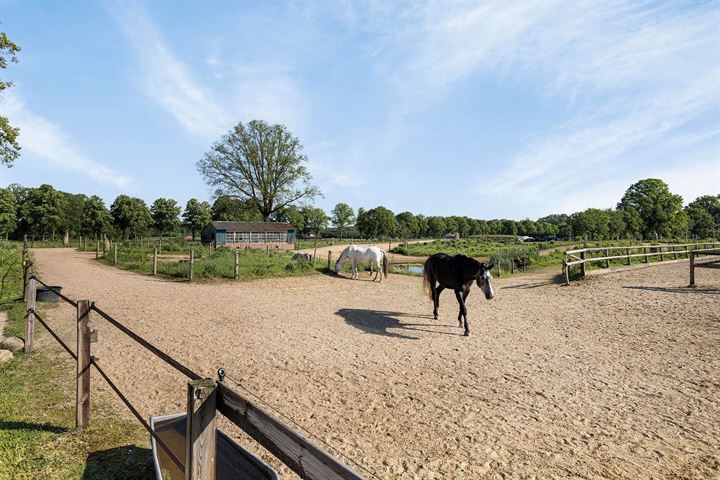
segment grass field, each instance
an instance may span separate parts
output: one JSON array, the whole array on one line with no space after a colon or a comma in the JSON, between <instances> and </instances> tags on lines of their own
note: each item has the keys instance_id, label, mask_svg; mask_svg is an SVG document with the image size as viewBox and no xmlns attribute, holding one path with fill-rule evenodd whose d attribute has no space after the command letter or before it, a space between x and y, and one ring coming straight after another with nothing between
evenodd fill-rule
<instances>
[{"instance_id":1,"label":"grass field","mask_svg":"<svg viewBox=\"0 0 720 480\"><path fill-rule=\"evenodd\" d=\"M239 279L246 280L261 278L296 276L314 273L317 268L310 262L299 260L292 260L292 252L282 251L249 250L240 250L239 259ZM203 247L194 248L195 258L193 277L199 279L234 279L234 261L235 251L228 249L214 249ZM118 248L118 267L129 270L148 274L152 272L152 259L154 249L122 246ZM189 273L188 249L176 255L159 257L157 270L159 275L177 278L187 278ZM100 257L102 262L113 265L113 252L107 252ZM318 268L326 265L318 262Z\"/></svg>"},{"instance_id":2,"label":"grass field","mask_svg":"<svg viewBox=\"0 0 720 480\"><path fill-rule=\"evenodd\" d=\"M96 480L113 478L140 479L154 479L147 434L138 424L119 418L98 395L93 398L91 426L79 431L74 426L75 382L75 363L58 348L38 348L40 344L36 342L36 349L28 354L17 352L11 361L0 365L0 480L21 479L71 479ZM0 308L8 312L8 323L2 334L6 336L23 336L25 307L22 301L21 254L19 245L4 242L0 247L0 270L5 275L5 288L1 297ZM46 335L38 323L36 333L39 340ZM38 304L39 311L45 311L49 306Z\"/></svg>"}]
</instances>

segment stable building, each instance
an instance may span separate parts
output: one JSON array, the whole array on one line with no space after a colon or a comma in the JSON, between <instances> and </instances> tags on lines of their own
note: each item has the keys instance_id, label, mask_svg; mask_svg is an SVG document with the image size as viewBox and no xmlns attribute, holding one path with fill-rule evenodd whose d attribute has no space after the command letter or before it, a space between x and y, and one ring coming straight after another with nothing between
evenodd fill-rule
<instances>
[{"instance_id":1,"label":"stable building","mask_svg":"<svg viewBox=\"0 0 720 480\"><path fill-rule=\"evenodd\" d=\"M293 249L296 238L296 230L291 224L284 222L245 222L223 221L212 221L201 231L201 242L205 245L211 245L217 248L222 247L239 249L252 248L264 249L266 248L288 250Z\"/></svg>"}]
</instances>

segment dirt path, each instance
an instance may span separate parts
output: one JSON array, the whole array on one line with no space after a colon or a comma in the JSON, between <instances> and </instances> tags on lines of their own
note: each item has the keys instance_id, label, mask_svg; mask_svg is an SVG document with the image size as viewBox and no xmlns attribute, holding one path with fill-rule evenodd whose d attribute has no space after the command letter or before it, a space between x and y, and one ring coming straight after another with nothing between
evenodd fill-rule
<instances>
[{"instance_id":1,"label":"dirt path","mask_svg":"<svg viewBox=\"0 0 720 480\"><path fill-rule=\"evenodd\" d=\"M451 294L442 294L440 320L432 320L430 302L423 295L419 278L395 275L382 284L323 275L242 283L191 284L154 279L98 264L88 255L59 248L33 251L43 279L64 287L63 293L75 299L88 298L182 362L205 375L214 376L217 367L226 367L230 379L241 382L347 456L377 472L378 477L407 479L662 478L707 479L720 477L720 270L698 270L698 289L687 289L687 263L589 277L584 283L564 287L547 282L547 276L503 279L496 282L497 298L487 303L475 288L468 301L472 337L464 338L456 320L457 308ZM184 410L186 381L100 319L96 320L100 341L92 346L100 362L146 417ZM64 306L47 312L51 322L74 346L74 311ZM93 378L93 388L105 388L99 378Z\"/></svg>"}]
</instances>

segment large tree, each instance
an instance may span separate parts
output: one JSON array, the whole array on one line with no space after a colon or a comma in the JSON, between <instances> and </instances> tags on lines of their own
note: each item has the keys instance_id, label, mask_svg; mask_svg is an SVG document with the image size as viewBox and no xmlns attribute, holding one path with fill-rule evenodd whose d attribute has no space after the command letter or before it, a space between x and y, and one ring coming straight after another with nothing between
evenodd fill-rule
<instances>
[{"instance_id":1,"label":"large tree","mask_svg":"<svg viewBox=\"0 0 720 480\"><path fill-rule=\"evenodd\" d=\"M346 228L354 223L355 219L355 215L353 210L347 203L337 203L331 212L331 221L333 225L338 231L340 238L343 238Z\"/></svg>"},{"instance_id":2,"label":"large tree","mask_svg":"<svg viewBox=\"0 0 720 480\"><path fill-rule=\"evenodd\" d=\"M86 235L91 235L98 239L104 234L108 233L112 222L112 218L102 199L97 196L91 196L84 203L82 211L82 232Z\"/></svg>"},{"instance_id":3,"label":"large tree","mask_svg":"<svg viewBox=\"0 0 720 480\"><path fill-rule=\"evenodd\" d=\"M398 227L398 232L403 238L416 237L420 235L420 223L417 217L407 210L396 215L396 220Z\"/></svg>"},{"instance_id":4,"label":"large tree","mask_svg":"<svg viewBox=\"0 0 720 480\"><path fill-rule=\"evenodd\" d=\"M17 227L17 206L15 196L9 189L3 189L0 189L0 233L3 238L7 239L10 233L14 232Z\"/></svg>"},{"instance_id":5,"label":"large tree","mask_svg":"<svg viewBox=\"0 0 720 480\"><path fill-rule=\"evenodd\" d=\"M631 208L637 211L644 224L643 230L644 238L670 236L677 232L679 225L673 225L674 222L678 224L685 218L681 215L683 203L682 197L671 193L667 184L663 180L650 178L641 180L630 186L618 204L618 210L626 210Z\"/></svg>"},{"instance_id":6,"label":"large tree","mask_svg":"<svg viewBox=\"0 0 720 480\"><path fill-rule=\"evenodd\" d=\"M271 125L261 120L253 120L247 124L239 123L216 143L211 148L197 164L197 168L208 184L215 189L217 195L226 195L243 200L248 200L255 206L262 216L263 220L267 220L276 212L300 200L310 200L319 195L319 189L311 183L311 176L305 166L307 158L302 152L300 141L283 125Z\"/></svg>"},{"instance_id":7,"label":"large tree","mask_svg":"<svg viewBox=\"0 0 720 480\"><path fill-rule=\"evenodd\" d=\"M156 231L162 235L167 232L171 232L175 231L179 228L180 224L179 216L181 211L181 208L174 199L158 198L153 203L150 209L153 225Z\"/></svg>"},{"instance_id":8,"label":"large tree","mask_svg":"<svg viewBox=\"0 0 720 480\"><path fill-rule=\"evenodd\" d=\"M11 126L7 117L0 115L0 164L10 167L20 154L20 147L17 141L20 130ZM21 49L13 42L12 42L4 32L0 32L0 70L5 69L8 61L17 63L17 54ZM4 81L0 77L0 92L13 85L13 83Z\"/></svg>"},{"instance_id":9,"label":"large tree","mask_svg":"<svg viewBox=\"0 0 720 480\"><path fill-rule=\"evenodd\" d=\"M203 230L203 229L210 221L212 217L211 208L208 202L199 202L196 198L191 198L186 204L183 214L183 224L190 230L193 240L195 239L197 233Z\"/></svg>"},{"instance_id":10,"label":"large tree","mask_svg":"<svg viewBox=\"0 0 720 480\"><path fill-rule=\"evenodd\" d=\"M115 228L122 234L123 241L131 235L136 237L144 234L151 226L153 222L149 209L143 200L125 195L120 195L115 200L111 206L110 211Z\"/></svg>"},{"instance_id":11,"label":"large tree","mask_svg":"<svg viewBox=\"0 0 720 480\"><path fill-rule=\"evenodd\" d=\"M62 193L54 189L51 185L44 184L39 187L28 192L25 202L22 208L31 234L35 236L50 236L54 237L64 225L64 212L66 199Z\"/></svg>"},{"instance_id":12,"label":"large tree","mask_svg":"<svg viewBox=\"0 0 720 480\"><path fill-rule=\"evenodd\" d=\"M318 235L320 231L327 227L328 218L324 211L321 208L306 206L300 210L303 216L304 222L304 233L311 233Z\"/></svg>"},{"instance_id":13,"label":"large tree","mask_svg":"<svg viewBox=\"0 0 720 480\"><path fill-rule=\"evenodd\" d=\"M720 195L715 196L713 195L704 195L697 198L688 205L688 208L696 207L702 209L712 216L714 222L717 228L720 228Z\"/></svg>"},{"instance_id":14,"label":"large tree","mask_svg":"<svg viewBox=\"0 0 720 480\"><path fill-rule=\"evenodd\" d=\"M247 200L241 200L225 195L220 195L214 202L211 208L212 220L221 221L262 221L262 216L252 203Z\"/></svg>"},{"instance_id":15,"label":"large tree","mask_svg":"<svg viewBox=\"0 0 720 480\"><path fill-rule=\"evenodd\" d=\"M396 232L397 228L397 222L392 211L382 206L381 206L359 213L357 218L356 225L362 235L367 238L390 236Z\"/></svg>"}]
</instances>

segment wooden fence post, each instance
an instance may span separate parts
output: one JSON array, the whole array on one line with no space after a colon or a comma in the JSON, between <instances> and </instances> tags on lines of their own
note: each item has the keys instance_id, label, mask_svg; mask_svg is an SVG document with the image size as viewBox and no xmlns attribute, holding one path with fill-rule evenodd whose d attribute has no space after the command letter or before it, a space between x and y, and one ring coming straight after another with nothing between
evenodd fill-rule
<instances>
[{"instance_id":1,"label":"wooden fence post","mask_svg":"<svg viewBox=\"0 0 720 480\"><path fill-rule=\"evenodd\" d=\"M189 263L189 271L188 280L191 281L193 280L194 259L194 249L191 248L190 252Z\"/></svg>"},{"instance_id":2,"label":"wooden fence post","mask_svg":"<svg viewBox=\"0 0 720 480\"><path fill-rule=\"evenodd\" d=\"M32 263L24 258L23 261L24 264L23 269L23 282L24 286L23 291L23 297L26 303L29 301L28 289L31 273L30 275Z\"/></svg>"},{"instance_id":3,"label":"wooden fence post","mask_svg":"<svg viewBox=\"0 0 720 480\"><path fill-rule=\"evenodd\" d=\"M586 277L587 273L586 260L586 252L582 250L581 255L582 263L580 264L581 266L581 274L583 278Z\"/></svg>"},{"instance_id":4,"label":"wooden fence post","mask_svg":"<svg viewBox=\"0 0 720 480\"><path fill-rule=\"evenodd\" d=\"M606 259L606 268L610 268L610 260L608 259ZM611 256L609 254L609 249L606 248L605 251L605 256L607 257Z\"/></svg>"},{"instance_id":5,"label":"wooden fence post","mask_svg":"<svg viewBox=\"0 0 720 480\"><path fill-rule=\"evenodd\" d=\"M37 282L34 277L30 277L27 288L26 303L27 307L26 312L24 331L24 350L26 353L32 351L33 345L35 318L34 312L36 305L36 296Z\"/></svg>"},{"instance_id":6,"label":"wooden fence post","mask_svg":"<svg viewBox=\"0 0 720 480\"><path fill-rule=\"evenodd\" d=\"M234 279L237 280L239 279L239 254L240 254L239 250L235 250L234 261Z\"/></svg>"},{"instance_id":7,"label":"wooden fence post","mask_svg":"<svg viewBox=\"0 0 720 480\"><path fill-rule=\"evenodd\" d=\"M152 266L152 273L153 275L157 275L158 252L157 248L154 250Z\"/></svg>"},{"instance_id":8,"label":"wooden fence post","mask_svg":"<svg viewBox=\"0 0 720 480\"><path fill-rule=\"evenodd\" d=\"M662 246L658 246L659 250L660 255L659 255L661 263L663 261L664 261L663 251L663 247Z\"/></svg>"},{"instance_id":9,"label":"wooden fence post","mask_svg":"<svg viewBox=\"0 0 720 480\"><path fill-rule=\"evenodd\" d=\"M647 247L643 247L644 257L644 262L647 263L649 262L648 255Z\"/></svg>"},{"instance_id":10,"label":"wooden fence post","mask_svg":"<svg viewBox=\"0 0 720 480\"><path fill-rule=\"evenodd\" d=\"M627 261L627 265L631 265L630 249L628 248L626 248Z\"/></svg>"},{"instance_id":11,"label":"wooden fence post","mask_svg":"<svg viewBox=\"0 0 720 480\"><path fill-rule=\"evenodd\" d=\"M332 251L329 250L328 253L328 269L329 271L331 267Z\"/></svg>"},{"instance_id":12,"label":"wooden fence post","mask_svg":"<svg viewBox=\"0 0 720 480\"><path fill-rule=\"evenodd\" d=\"M215 480L216 464L216 402L217 394L215 381L209 379L188 381L186 443L185 480Z\"/></svg>"},{"instance_id":13,"label":"wooden fence post","mask_svg":"<svg viewBox=\"0 0 720 480\"><path fill-rule=\"evenodd\" d=\"M565 275L566 285L570 285L570 268L567 264L567 263L566 259L563 259L563 272ZM580 264L583 265L585 264Z\"/></svg>"},{"instance_id":14,"label":"wooden fence post","mask_svg":"<svg viewBox=\"0 0 720 480\"><path fill-rule=\"evenodd\" d=\"M113 264L117 264L117 256L118 250L117 243L114 243L113 246Z\"/></svg>"},{"instance_id":15,"label":"wooden fence post","mask_svg":"<svg viewBox=\"0 0 720 480\"><path fill-rule=\"evenodd\" d=\"M675 247L673 247L675 246L671 247L671 252L673 253L673 257L676 261L677 257L677 251Z\"/></svg>"},{"instance_id":16,"label":"wooden fence post","mask_svg":"<svg viewBox=\"0 0 720 480\"><path fill-rule=\"evenodd\" d=\"M100 255L99 251L100 249L100 242L98 241L96 241L96 257L94 258L98 259Z\"/></svg>"},{"instance_id":17,"label":"wooden fence post","mask_svg":"<svg viewBox=\"0 0 720 480\"><path fill-rule=\"evenodd\" d=\"M76 371L77 375L76 384L76 427L83 427L89 424L90 418L90 370L91 364L90 343L91 339L90 320L90 315L92 303L88 300L79 300L77 304L77 367Z\"/></svg>"},{"instance_id":18,"label":"wooden fence post","mask_svg":"<svg viewBox=\"0 0 720 480\"><path fill-rule=\"evenodd\" d=\"M689 259L690 267L690 287L694 287L695 285L695 254L691 251L689 255L690 255L690 261Z\"/></svg>"}]
</instances>

